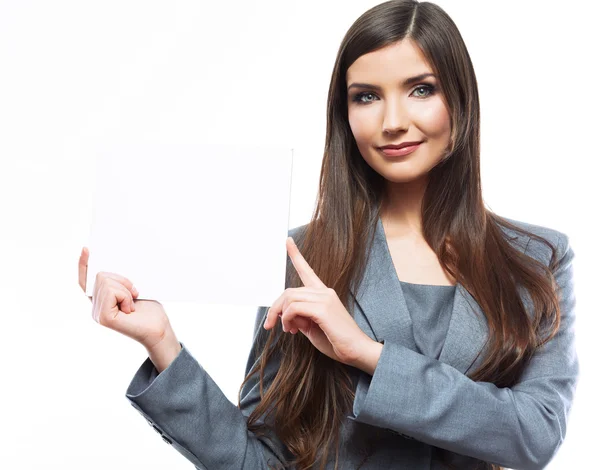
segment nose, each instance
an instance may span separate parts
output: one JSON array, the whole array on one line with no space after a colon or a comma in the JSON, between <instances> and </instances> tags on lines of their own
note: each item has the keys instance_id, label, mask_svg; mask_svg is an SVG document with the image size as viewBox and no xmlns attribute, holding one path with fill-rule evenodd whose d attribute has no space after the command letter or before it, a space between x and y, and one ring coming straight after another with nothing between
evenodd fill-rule
<instances>
[{"instance_id":1,"label":"nose","mask_svg":"<svg viewBox=\"0 0 600 470\"><path fill-rule=\"evenodd\" d=\"M395 134L402 130L407 130L409 120L408 115L401 105L398 100L390 100L385 107L383 125L383 133Z\"/></svg>"}]
</instances>

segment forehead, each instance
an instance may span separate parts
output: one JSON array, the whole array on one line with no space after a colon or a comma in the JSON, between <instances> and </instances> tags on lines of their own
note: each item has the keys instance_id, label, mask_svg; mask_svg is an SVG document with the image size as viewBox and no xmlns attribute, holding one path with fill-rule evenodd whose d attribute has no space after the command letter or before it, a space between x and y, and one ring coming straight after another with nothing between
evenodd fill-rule
<instances>
[{"instance_id":1,"label":"forehead","mask_svg":"<svg viewBox=\"0 0 600 470\"><path fill-rule=\"evenodd\" d=\"M346 75L346 82L357 81L373 83L378 82L396 82L409 77L423 73L434 73L420 50L411 40L404 40L360 56L348 69Z\"/></svg>"}]
</instances>

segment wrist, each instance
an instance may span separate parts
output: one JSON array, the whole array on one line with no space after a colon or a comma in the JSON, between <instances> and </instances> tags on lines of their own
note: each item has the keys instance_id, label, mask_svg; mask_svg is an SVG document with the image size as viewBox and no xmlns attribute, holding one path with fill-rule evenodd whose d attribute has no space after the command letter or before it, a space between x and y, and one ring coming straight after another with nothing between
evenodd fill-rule
<instances>
[{"instance_id":1,"label":"wrist","mask_svg":"<svg viewBox=\"0 0 600 470\"><path fill-rule=\"evenodd\" d=\"M361 349L361 353L357 359L353 361L352 366L365 372L372 376L373 375L382 352L383 344L375 341L369 337L365 342L364 346Z\"/></svg>"},{"instance_id":2,"label":"wrist","mask_svg":"<svg viewBox=\"0 0 600 470\"><path fill-rule=\"evenodd\" d=\"M146 348L149 357L152 362L158 371L160 373L167 368L180 352L182 348L172 329L169 328L161 340L150 348Z\"/></svg>"}]
</instances>

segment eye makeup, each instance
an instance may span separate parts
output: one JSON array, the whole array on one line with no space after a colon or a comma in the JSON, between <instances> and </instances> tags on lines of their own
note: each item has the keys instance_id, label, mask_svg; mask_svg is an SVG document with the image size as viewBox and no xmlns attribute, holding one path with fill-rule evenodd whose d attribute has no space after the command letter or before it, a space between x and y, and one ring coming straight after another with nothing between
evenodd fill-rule
<instances>
[{"instance_id":1,"label":"eye makeup","mask_svg":"<svg viewBox=\"0 0 600 470\"><path fill-rule=\"evenodd\" d=\"M426 98L434 94L437 89L435 85L426 83L423 83L416 86L411 94L418 90L424 90L428 93L426 95L414 96L420 99ZM370 95L377 96L374 92L367 91L365 92L356 93L356 94L352 96L351 101L360 104L368 104L373 101L364 101L363 98Z\"/></svg>"}]
</instances>

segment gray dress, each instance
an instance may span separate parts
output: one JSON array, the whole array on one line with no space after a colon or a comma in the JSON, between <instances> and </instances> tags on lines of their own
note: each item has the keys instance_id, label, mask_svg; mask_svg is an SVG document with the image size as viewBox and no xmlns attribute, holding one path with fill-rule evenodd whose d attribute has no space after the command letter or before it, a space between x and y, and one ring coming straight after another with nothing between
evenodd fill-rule
<instances>
[{"instance_id":1,"label":"gray dress","mask_svg":"<svg viewBox=\"0 0 600 470\"><path fill-rule=\"evenodd\" d=\"M448 329L456 287L455 285L437 285L417 284L400 281L401 288L413 323L413 334L419 353L438 360Z\"/></svg>"}]
</instances>

